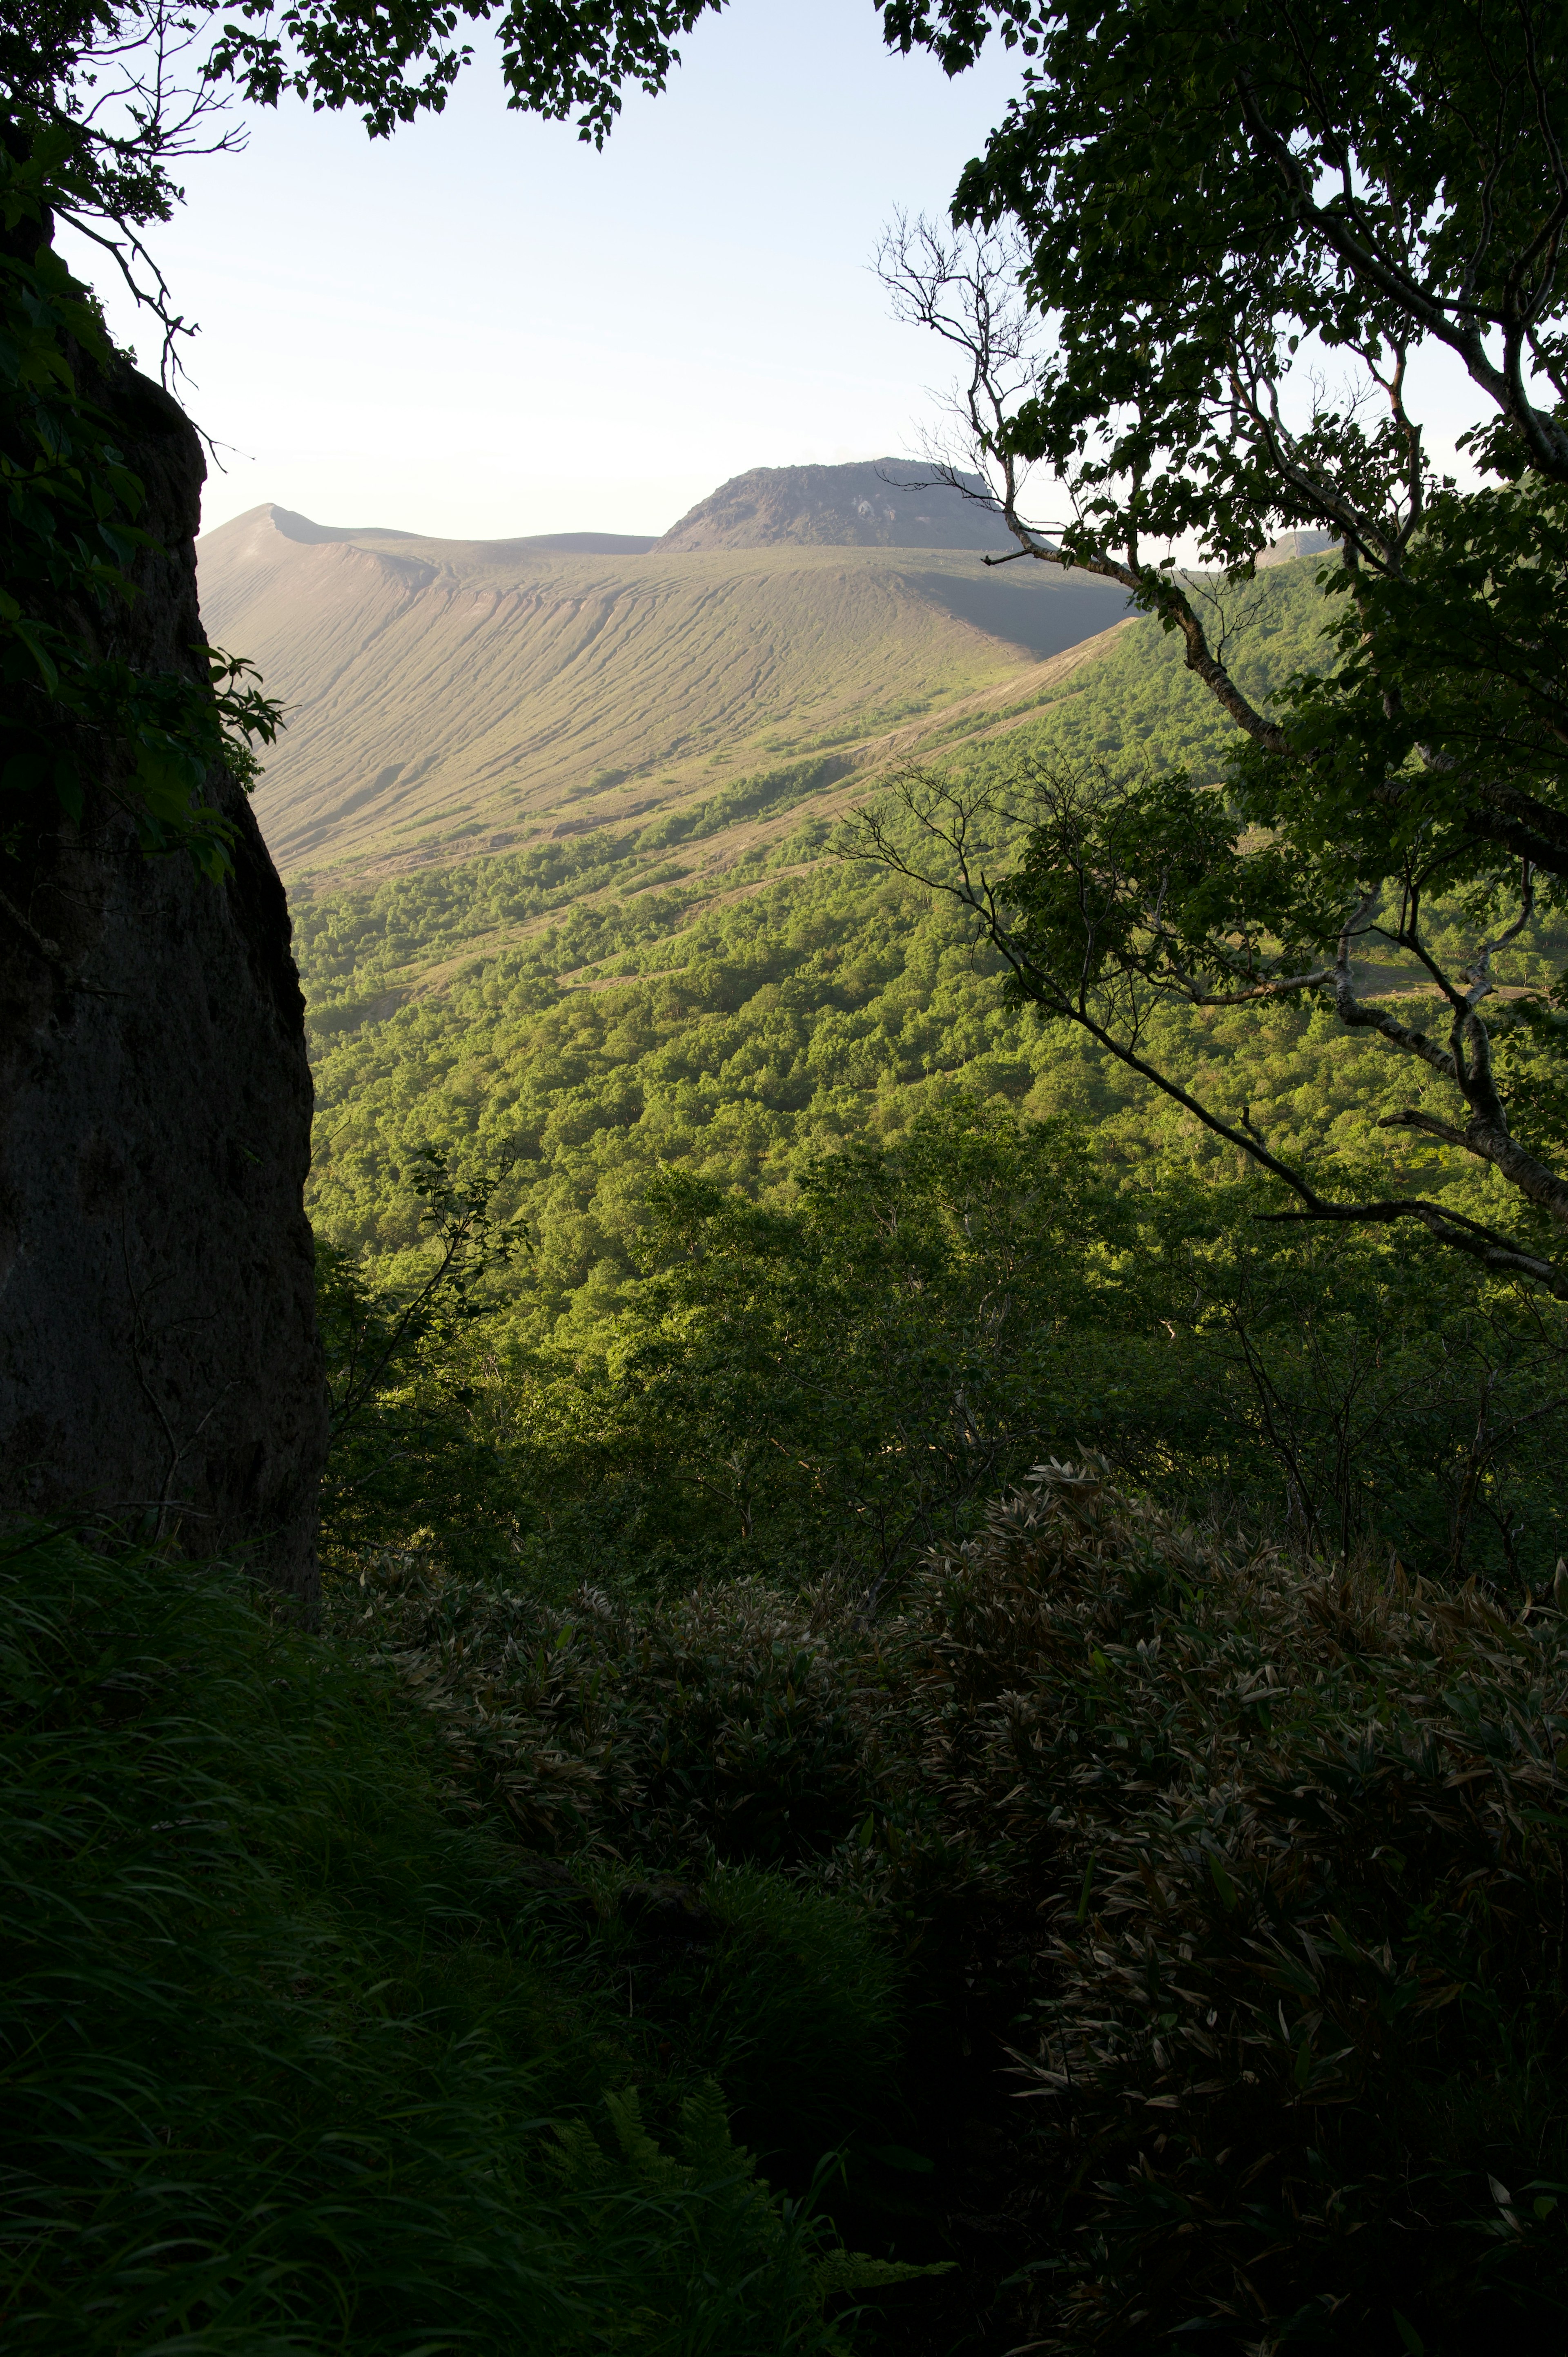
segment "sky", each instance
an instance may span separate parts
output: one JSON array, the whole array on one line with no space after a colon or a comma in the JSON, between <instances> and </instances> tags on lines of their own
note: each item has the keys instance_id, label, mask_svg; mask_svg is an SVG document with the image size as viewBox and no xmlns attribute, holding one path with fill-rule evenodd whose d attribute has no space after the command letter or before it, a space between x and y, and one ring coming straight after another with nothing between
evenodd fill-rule
<instances>
[{"instance_id":1,"label":"sky","mask_svg":"<svg viewBox=\"0 0 1568 2357\"><path fill-rule=\"evenodd\" d=\"M328 523L488 539L580 528L658 534L719 483L750 467L862 459L918 448L950 373L942 350L922 330L895 323L869 265L881 231L897 209L943 215L958 176L1017 88L1018 66L995 44L972 73L949 82L931 60L889 54L871 0L736 0L682 41L682 62L658 100L632 91L603 152L580 143L574 130L507 112L493 57L480 48L444 113L371 143L357 121L289 106L252 115L246 152L194 161L183 170L188 206L148 240L183 315L199 322L180 396L219 451L204 495L205 529L268 500ZM153 363L157 341L84 247L70 257L101 290L116 336Z\"/></svg>"}]
</instances>

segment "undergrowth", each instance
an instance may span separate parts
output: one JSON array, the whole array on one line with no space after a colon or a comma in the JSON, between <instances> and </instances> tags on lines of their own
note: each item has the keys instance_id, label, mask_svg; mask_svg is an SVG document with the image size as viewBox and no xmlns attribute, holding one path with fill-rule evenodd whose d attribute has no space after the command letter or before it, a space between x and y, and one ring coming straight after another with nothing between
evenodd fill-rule
<instances>
[{"instance_id":1,"label":"undergrowth","mask_svg":"<svg viewBox=\"0 0 1568 2357\"><path fill-rule=\"evenodd\" d=\"M765 2357L846 2348L842 2295L908 2272L842 2252L806 2202L772 2192L729 2135L725 2101L690 2042L671 2058L649 2118L635 2083L643 2056L589 1938L566 1943L551 1933L552 1898L508 1834L460 1807L433 1770L431 1734L385 1669L352 1663L337 1641L281 1629L234 1574L43 1535L12 1540L0 1566L0 1732L7 1803L0 1850L0 2039L5 2130L0 2163L0 2310L7 2349L83 2352L637 2350L669 2357ZM705 1969L715 2052L738 2071L768 2017L713 1961ZM789 1915L789 1894L736 1888L730 1911L743 1943L773 1917Z\"/></svg>"},{"instance_id":2,"label":"undergrowth","mask_svg":"<svg viewBox=\"0 0 1568 2357\"><path fill-rule=\"evenodd\" d=\"M96 2352L611 2350L736 2357L869 2345L915 2352L1176 2352L1557 2351L1568 2322L1567 1617L1536 1599L1516 1619L1482 1595L1307 1564L1192 1528L1090 1472L1051 1466L995 1506L981 1535L923 1568L879 1620L852 1594L732 1580L658 1604L583 1590L567 1604L384 1557L335 1591L333 1637L283 1630L233 1575L39 1537L5 1556L4 2311L7 2347ZM899 2276L957 2257L962 2269L911 2297ZM888 2255L872 2262L838 2247L843 2229Z\"/></svg>"},{"instance_id":3,"label":"undergrowth","mask_svg":"<svg viewBox=\"0 0 1568 2357\"><path fill-rule=\"evenodd\" d=\"M1568 1921L1568 1618L1534 1601L1515 1620L1480 1594L1307 1564L1198 1531L1088 1472L1050 1466L994 1508L981 1536L925 1567L890 1617L867 1619L863 1598L732 1580L660 1605L582 1590L567 1606L382 1559L349 1595L361 1641L403 1663L439 1730L455 1785L498 1808L568 1886L663 1871L711 1894L760 1858L901 1961L912 2017L908 2135L937 2159L907 2250L959 2250L978 2289L926 2349L1262 2352L1316 2344L1358 2352L1559 2350L1568 2317L1568 2022L1563 1975ZM822 2043L843 2055L840 2113L857 2167L882 2129L855 2070L854 2006L865 1969L842 1955L825 1974Z\"/></svg>"}]
</instances>

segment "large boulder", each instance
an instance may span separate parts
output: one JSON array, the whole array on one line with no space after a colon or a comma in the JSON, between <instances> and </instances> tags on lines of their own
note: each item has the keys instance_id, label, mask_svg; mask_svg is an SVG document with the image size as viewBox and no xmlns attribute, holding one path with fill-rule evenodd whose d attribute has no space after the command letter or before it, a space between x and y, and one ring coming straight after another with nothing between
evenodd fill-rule
<instances>
[{"instance_id":1,"label":"large boulder","mask_svg":"<svg viewBox=\"0 0 1568 2357\"><path fill-rule=\"evenodd\" d=\"M308 1607L317 1594L316 1496L326 1441L326 1401L314 1312L311 1233L303 1209L313 1093L285 891L241 790L217 774L210 792L234 828L232 873L207 881L182 852L147 856L103 770L79 823L40 807L6 832L0 882L0 1510L68 1519L91 1514L194 1552L238 1558ZM135 561L138 597L117 620L107 649L145 669L201 672L194 549L204 465L199 438L176 402L125 364L87 389L113 414L123 451L149 495L142 521L162 546Z\"/></svg>"}]
</instances>

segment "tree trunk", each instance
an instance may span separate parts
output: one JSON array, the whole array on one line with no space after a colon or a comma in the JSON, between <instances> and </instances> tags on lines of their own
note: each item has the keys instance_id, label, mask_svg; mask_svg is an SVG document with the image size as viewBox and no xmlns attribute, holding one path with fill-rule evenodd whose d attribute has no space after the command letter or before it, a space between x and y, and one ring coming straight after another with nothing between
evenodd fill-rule
<instances>
[{"instance_id":1,"label":"tree trunk","mask_svg":"<svg viewBox=\"0 0 1568 2357\"><path fill-rule=\"evenodd\" d=\"M224 776L211 789L235 830L232 874L220 885L202 879L184 853L148 857L138 847L132 821L106 791L91 791L80 823L35 808L0 849L0 1511L63 1518L91 1513L194 1553L238 1559L309 1608L317 1598L316 1500L326 1440L326 1399L314 1312L311 1235L303 1207L313 1095L285 892L242 791ZM199 438L175 401L124 363L81 390L113 414L124 457L148 492L142 522L163 546L133 566L140 595L114 624L111 651L146 670L191 670L200 640L194 551L204 465Z\"/></svg>"}]
</instances>

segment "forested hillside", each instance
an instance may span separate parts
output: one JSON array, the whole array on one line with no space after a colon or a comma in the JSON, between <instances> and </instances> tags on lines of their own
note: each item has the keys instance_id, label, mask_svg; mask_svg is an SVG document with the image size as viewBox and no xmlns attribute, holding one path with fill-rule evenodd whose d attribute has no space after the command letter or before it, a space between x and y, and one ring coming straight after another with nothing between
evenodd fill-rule
<instances>
[{"instance_id":1,"label":"forested hillside","mask_svg":"<svg viewBox=\"0 0 1568 2357\"><path fill-rule=\"evenodd\" d=\"M618 832L606 828L462 865L411 872L364 890L295 895L295 929L315 1046L319 1112L313 1203L320 1230L338 1247L392 1252L413 1242L414 1208L394 1174L415 1142L503 1148L519 1157L510 1195L538 1233L528 1297L531 1323L612 1304L638 1222L639 1187L671 1163L761 1197L789 1186L794 1158L816 1146L872 1134L890 1140L956 1087L1036 1117L1064 1113L1092 1121L1101 1165L1132 1172L1156 1157L1210 1161L1215 1143L1082 1039L1004 1003L994 959L973 947L961 918L865 857L853 820L818 814L816 776L805 766L740 779L698 803ZM927 749L927 762L1010 792L1026 818L1027 763L1050 755L1186 767L1204 784L1221 775L1231 732L1155 623L1135 622L1092 667L1069 674L1042 714L968 754L961 733ZM1178 1061L1283 1141L1370 1151L1373 1119L1409 1082L1378 1041L1345 1039L1329 1012L1282 1008L1165 1017ZM1311 560L1271 572L1240 591L1235 675L1258 695L1312 658L1319 595ZM1544 971L1539 940L1514 952L1508 982L1535 982Z\"/></svg>"},{"instance_id":2,"label":"forested hillside","mask_svg":"<svg viewBox=\"0 0 1568 2357\"><path fill-rule=\"evenodd\" d=\"M320 1092L312 1203L336 1433L323 1533L336 1626L414 1682L460 1792L495 1809L556 1879L537 1935L603 1978L624 1973L650 2116L675 2126L695 2061L712 2057L742 2133L794 2189L824 2138L840 2155L826 2212L862 2248L952 2274L879 2299L852 2337L891 2352L1101 2347L1109 2303L1211 2324L1226 2348L1238 2269L1272 2315L1323 2285L1412 2347L1481 2351L1494 2308L1546 2318L1561 2281L1560 2134L1537 2075L1548 2032L1520 2007L1555 1900L1534 1868L1501 1895L1521 1794L1549 1789L1553 1573L1568 1540L1557 1469L1568 1405L1553 1325L1520 1290L1385 1230L1271 1224L1279 1190L1084 1035L1015 1004L958 909L889 870L805 767L754 773L646 819L295 899ZM1411 1092L1405 1066L1311 1001L1152 1016L1149 1056L1319 1174L1396 1169L1432 1196L1485 1213L1488 1182L1442 1142L1377 1124ZM1015 858L1042 765L1222 778L1233 740L1156 622L1134 621L1004 731L955 720L927 766L975 800L982 858ZM1307 558L1227 591L1226 660L1259 703L1320 656L1317 565ZM1539 929L1510 951L1503 986L1541 982L1553 944ZM772 1976L780 1953L813 1996L810 2035ZM1502 2238L1470 2190L1478 2168L1507 2207ZM1360 974L1370 990L1422 992L1396 963ZM1169 2129L1149 2150L1128 2080ZM1105 2179L1077 2192L1090 2141Z\"/></svg>"},{"instance_id":3,"label":"forested hillside","mask_svg":"<svg viewBox=\"0 0 1568 2357\"><path fill-rule=\"evenodd\" d=\"M1261 1183L1193 1119L1077 1033L1006 1002L995 957L977 948L960 913L868 858L854 820L818 814L810 770L754 777L642 826L596 832L295 902L319 1089L312 1209L320 1239L371 1283L413 1287L429 1264L429 1156L521 1241L487 1276L481 1374L467 1365L463 1414L517 1536L589 1573L607 1547L629 1565L655 1545L679 1564L771 1549L818 1570L865 1550L869 1577L978 1512L989 1488L1037 1457L1092 1445L1169 1492L1240 1502L1266 1523L1303 1512L1413 1555L1551 1569L1561 1527L1541 1458L1506 1437L1552 1399L1550 1368L1504 1301L1481 1308L1466 1270L1416 1265L1381 1243L1260 1229ZM1486 1186L1451 1148L1375 1125L1410 1093L1401 1061L1311 1004L1155 1014L1152 1051L1233 1118L1244 1111L1279 1152L1416 1174L1423 1189L1484 1209ZM992 785L1015 817L990 820L997 863L1026 818L1029 763L1056 757L1221 775L1229 732L1155 622L1138 622L1005 735L931 749L950 776ZM1228 591L1231 668L1258 698L1315 656L1321 597L1310 559ZM950 1224L980 1170L988 1199L1010 1197L1003 1229L1029 1234L1028 1278ZM945 1468L896 1507L865 1489L892 1434L906 1473L915 1448ZM879 1219L937 1254L909 1305L910 1270L862 1249ZM1482 1479L1467 1442L1486 1385L1496 1394ZM399 1474L405 1512L435 1479L438 1452ZM1535 981L1544 973L1541 941L1520 942L1504 980ZM1039 1157L1066 1158L1080 1179L1057 1202ZM738 1291L704 1291L714 1254L728 1258ZM1260 1408L1254 1351L1283 1399ZM1389 968L1381 986L1419 990L1420 977ZM1324 1329L1303 1329L1305 1302L1325 1308ZM1380 1464L1369 1435L1402 1432Z\"/></svg>"},{"instance_id":4,"label":"forested hillside","mask_svg":"<svg viewBox=\"0 0 1568 2357\"><path fill-rule=\"evenodd\" d=\"M1563 9L1449 6L877 0L883 39L950 80L997 34L1024 79L940 218L897 216L875 262L896 313L958 357L945 517L858 468L755 469L669 533L456 544L255 510L193 551L199 437L52 249L57 223L94 236L160 320L167 382L183 330L149 242L256 107L358 111L373 137L445 110L489 7L164 10L109 0L2 34L1 868L12 1118L0 1179L5 1534L0 1547L0 2316L10 2357L1560 2357L1568 2322L1568 339ZM798 328L795 202L748 229L710 106L678 207L640 145L630 306L556 172L525 219L576 268L600 337L570 439L653 464L656 352L683 364L734 268L691 269L690 213L743 255L787 400L845 382ZM487 58L510 106L600 145L631 91L655 100L714 0L507 0ZM286 206L223 237L236 287L295 300ZM509 304L501 151L479 173L487 300ZM829 146L796 94L778 121L791 167ZM752 151L773 94L750 74L725 124ZM483 415L484 351L440 286L460 364ZM326 235L337 325L373 316ZM1435 471L1468 375L1465 486ZM822 185L838 237L850 174Z\"/></svg>"}]
</instances>

